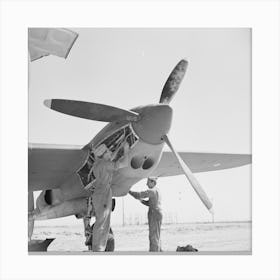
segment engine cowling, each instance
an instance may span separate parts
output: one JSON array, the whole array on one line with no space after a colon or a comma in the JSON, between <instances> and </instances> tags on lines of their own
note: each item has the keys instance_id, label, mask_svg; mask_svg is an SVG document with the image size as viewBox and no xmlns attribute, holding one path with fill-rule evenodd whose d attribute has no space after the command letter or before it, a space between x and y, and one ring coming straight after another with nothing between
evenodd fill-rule
<instances>
[{"instance_id":1,"label":"engine cowling","mask_svg":"<svg viewBox=\"0 0 280 280\"><path fill-rule=\"evenodd\" d=\"M87 213L88 209L87 198L83 197L81 198L77 198L61 202L53 198L57 197L53 193L54 190L48 190L46 191L42 191L36 201L36 208L33 213L32 218L36 220L42 220L59 218L74 215L78 218L84 217ZM114 211L115 205L115 200L113 197L112 202L112 211Z\"/></svg>"},{"instance_id":2,"label":"engine cowling","mask_svg":"<svg viewBox=\"0 0 280 280\"><path fill-rule=\"evenodd\" d=\"M84 216L87 212L87 199L83 197L84 198L76 198L71 200L63 201L54 200L53 190L48 190L42 192L39 196L36 201L36 208L34 211L33 219L37 220L41 220L58 218L73 215Z\"/></svg>"}]
</instances>

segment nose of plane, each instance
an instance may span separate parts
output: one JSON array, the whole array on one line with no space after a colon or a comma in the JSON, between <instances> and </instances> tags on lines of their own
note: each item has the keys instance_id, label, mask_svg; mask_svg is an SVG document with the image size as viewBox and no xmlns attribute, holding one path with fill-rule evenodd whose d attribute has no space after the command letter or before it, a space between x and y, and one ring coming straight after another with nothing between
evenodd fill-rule
<instances>
[{"instance_id":1,"label":"nose of plane","mask_svg":"<svg viewBox=\"0 0 280 280\"><path fill-rule=\"evenodd\" d=\"M172 109L169 105L163 104L156 105L150 105L134 110L140 114L140 120L132 123L133 128L137 135L145 142L151 144L158 144L163 143L162 136L167 134L170 128L172 119Z\"/></svg>"}]
</instances>

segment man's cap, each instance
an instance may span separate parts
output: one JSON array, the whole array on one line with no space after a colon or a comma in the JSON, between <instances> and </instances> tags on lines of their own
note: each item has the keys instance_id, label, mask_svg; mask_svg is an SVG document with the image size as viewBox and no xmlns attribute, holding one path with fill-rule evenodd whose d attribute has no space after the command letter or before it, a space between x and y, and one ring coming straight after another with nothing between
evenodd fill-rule
<instances>
[{"instance_id":1,"label":"man's cap","mask_svg":"<svg viewBox=\"0 0 280 280\"><path fill-rule=\"evenodd\" d=\"M150 180L151 181L156 183L158 178L156 177L150 177L147 179L147 184Z\"/></svg>"},{"instance_id":2,"label":"man's cap","mask_svg":"<svg viewBox=\"0 0 280 280\"><path fill-rule=\"evenodd\" d=\"M95 149L94 148L94 152L95 156L99 157L103 155L107 150L107 146L104 144L102 144L99 146Z\"/></svg>"}]
</instances>

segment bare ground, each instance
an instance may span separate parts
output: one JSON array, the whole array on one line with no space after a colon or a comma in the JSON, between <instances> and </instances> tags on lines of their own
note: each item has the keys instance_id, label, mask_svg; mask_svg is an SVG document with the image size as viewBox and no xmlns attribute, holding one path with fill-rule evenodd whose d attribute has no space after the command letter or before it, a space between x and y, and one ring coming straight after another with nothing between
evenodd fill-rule
<instances>
[{"instance_id":1,"label":"bare ground","mask_svg":"<svg viewBox=\"0 0 280 280\"><path fill-rule=\"evenodd\" d=\"M190 244L201 252L219 253L236 252L244 252L251 253L251 222L228 222L224 223L201 223L179 224L166 224L162 225L162 247L165 252L172 252L176 251L177 246L183 246ZM88 250L84 243L84 238L82 222L80 226L35 226L33 239L56 238L49 247L47 251L72 252L82 252ZM143 252L148 251L148 225L134 225L132 226L114 226L113 229L115 237L115 252Z\"/></svg>"}]
</instances>

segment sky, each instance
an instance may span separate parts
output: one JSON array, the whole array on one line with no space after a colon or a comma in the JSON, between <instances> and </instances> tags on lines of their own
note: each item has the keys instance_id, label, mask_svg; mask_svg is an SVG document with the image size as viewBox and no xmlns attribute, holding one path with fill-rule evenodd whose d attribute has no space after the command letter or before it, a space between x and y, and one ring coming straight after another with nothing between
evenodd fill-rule
<instances>
[{"instance_id":1,"label":"sky","mask_svg":"<svg viewBox=\"0 0 280 280\"><path fill-rule=\"evenodd\" d=\"M43 58L31 63L30 68L29 103L29 142L86 145L106 123L75 118L52 111L42 104L45 99L58 98L73 99L106 104L126 109L141 105L158 103L163 86L168 76L178 61L185 57L189 63L187 72L178 92L170 104L173 109L173 121L169 135L173 145L178 151L236 153L251 153L251 30L245 28L207 29L152 29L101 29L80 29L70 28L80 34L66 60L53 56ZM194 174L214 203L215 221L251 220L251 165L233 169ZM164 217L166 221L192 222L211 221L211 216L196 195L184 176L158 179L158 186L162 192ZM122 224L123 212L123 201L126 221L138 217L142 220L146 218L147 208L129 196L117 199L116 209L112 215L112 224ZM52 225L75 223L75 218L69 218L37 222ZM142 190L146 188L144 180L134 186L132 190Z\"/></svg>"}]
</instances>

